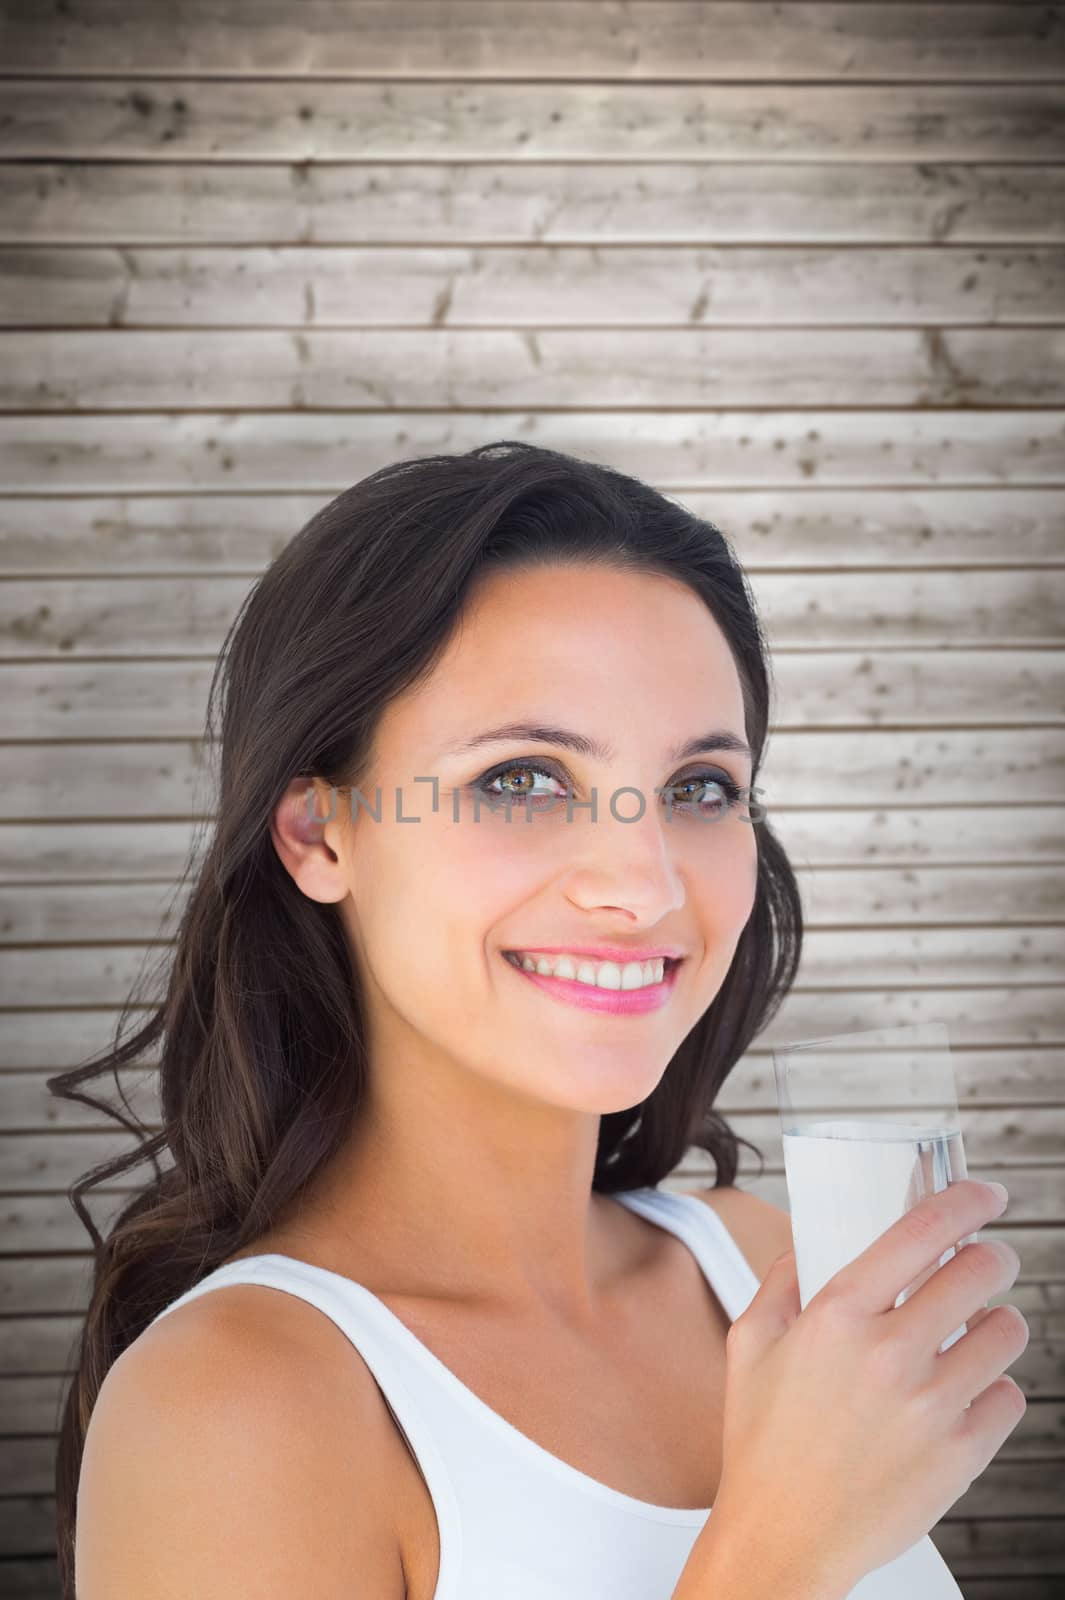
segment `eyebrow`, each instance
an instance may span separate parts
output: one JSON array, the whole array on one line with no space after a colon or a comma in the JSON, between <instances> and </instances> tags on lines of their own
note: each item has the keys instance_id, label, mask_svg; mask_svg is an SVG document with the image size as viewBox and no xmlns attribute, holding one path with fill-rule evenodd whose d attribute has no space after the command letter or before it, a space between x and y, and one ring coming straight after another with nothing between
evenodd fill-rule
<instances>
[{"instance_id":1,"label":"eyebrow","mask_svg":"<svg viewBox=\"0 0 1065 1600\"><path fill-rule=\"evenodd\" d=\"M450 754L466 754L484 745L506 741L519 741L557 745L604 762L614 760L615 752L611 746L603 742L564 728L529 722L515 722L484 731L450 748ZM718 750L729 751L751 757L751 748L739 736L728 730L714 730L691 739L674 748L667 756L668 761L681 761L705 752Z\"/></svg>"}]
</instances>

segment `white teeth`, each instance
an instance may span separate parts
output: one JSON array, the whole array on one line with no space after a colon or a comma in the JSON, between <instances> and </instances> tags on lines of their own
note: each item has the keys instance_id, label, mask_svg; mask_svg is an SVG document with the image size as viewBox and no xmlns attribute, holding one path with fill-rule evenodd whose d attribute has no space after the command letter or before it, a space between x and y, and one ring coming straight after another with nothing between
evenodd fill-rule
<instances>
[{"instance_id":1,"label":"white teeth","mask_svg":"<svg viewBox=\"0 0 1065 1600\"><path fill-rule=\"evenodd\" d=\"M659 958L642 962L632 961L623 965L612 961L595 962L563 954L556 957L533 956L519 952L507 953L507 959L527 972L567 979L610 990L631 990L662 983L664 979L664 958Z\"/></svg>"}]
</instances>

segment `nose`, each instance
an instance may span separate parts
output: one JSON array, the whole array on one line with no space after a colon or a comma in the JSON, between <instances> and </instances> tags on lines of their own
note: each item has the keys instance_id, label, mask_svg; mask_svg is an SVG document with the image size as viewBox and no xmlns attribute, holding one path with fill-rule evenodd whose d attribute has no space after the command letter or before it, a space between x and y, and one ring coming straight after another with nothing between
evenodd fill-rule
<instances>
[{"instance_id":1,"label":"nose","mask_svg":"<svg viewBox=\"0 0 1065 1600\"><path fill-rule=\"evenodd\" d=\"M566 877L566 891L573 904L586 911L609 909L625 913L629 918L650 925L684 905L685 887L675 862L663 809L646 802L642 816L635 795L625 794L617 798L616 811L601 806L595 821L573 833L580 842L579 851Z\"/></svg>"}]
</instances>

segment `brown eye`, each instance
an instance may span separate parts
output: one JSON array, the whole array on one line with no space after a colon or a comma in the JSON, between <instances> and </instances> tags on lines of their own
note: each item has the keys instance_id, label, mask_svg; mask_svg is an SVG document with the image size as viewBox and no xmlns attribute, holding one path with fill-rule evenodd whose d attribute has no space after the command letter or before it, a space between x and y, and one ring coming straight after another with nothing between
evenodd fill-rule
<instances>
[{"instance_id":1,"label":"brown eye","mask_svg":"<svg viewBox=\"0 0 1065 1600\"><path fill-rule=\"evenodd\" d=\"M742 797L742 791L727 774L719 771L692 774L669 787L674 806L678 803L697 806L706 811L722 814Z\"/></svg>"},{"instance_id":2,"label":"brown eye","mask_svg":"<svg viewBox=\"0 0 1065 1600\"><path fill-rule=\"evenodd\" d=\"M509 798L532 802L535 810L535 802L546 800L554 801L561 796L536 790L534 785L536 777L545 777L563 785L565 781L552 768L528 762L511 762L497 767L482 776L474 786L479 792L491 798ZM520 776L517 784L506 782L502 788L492 787L516 775Z\"/></svg>"}]
</instances>

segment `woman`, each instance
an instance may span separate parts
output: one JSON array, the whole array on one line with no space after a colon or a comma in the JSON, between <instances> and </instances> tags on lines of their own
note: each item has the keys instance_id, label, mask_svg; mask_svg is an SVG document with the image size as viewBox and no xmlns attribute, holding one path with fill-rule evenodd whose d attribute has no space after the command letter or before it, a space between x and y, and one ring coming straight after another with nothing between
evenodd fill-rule
<instances>
[{"instance_id":1,"label":"woman","mask_svg":"<svg viewBox=\"0 0 1065 1600\"><path fill-rule=\"evenodd\" d=\"M795 876L754 794L770 717L766 653L745 579L720 532L633 478L541 448L505 442L385 468L336 498L290 543L257 584L222 651L221 771L215 830L181 923L165 1005L107 1059L50 1081L59 1093L159 1042L164 1134L145 1139L138 1156L169 1149L173 1163L125 1209L104 1241L62 1429L58 1477L60 1561L66 1595L79 1597L343 1594L433 1600L602 1595L666 1600L680 1577L721 1484L726 1335L791 1237L786 1213L734 1188L738 1140L711 1108L724 1079L783 999L799 963L802 921ZM692 1198L656 1190L693 1144L713 1156L717 1183ZM91 1175L100 1182L133 1164L129 1157Z\"/></svg>"}]
</instances>

